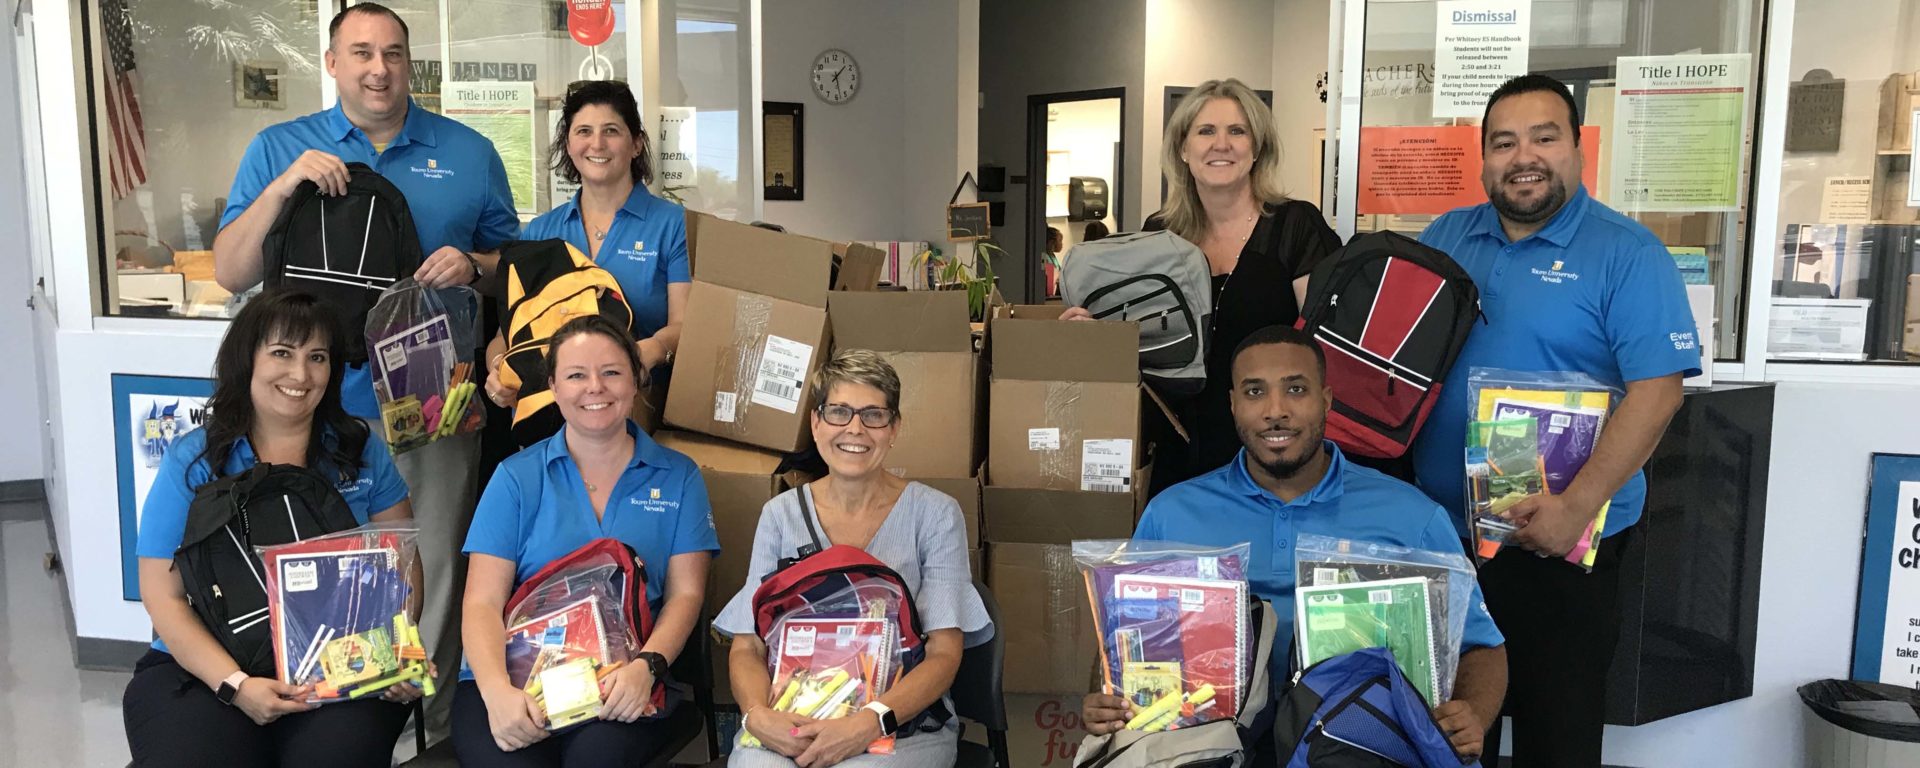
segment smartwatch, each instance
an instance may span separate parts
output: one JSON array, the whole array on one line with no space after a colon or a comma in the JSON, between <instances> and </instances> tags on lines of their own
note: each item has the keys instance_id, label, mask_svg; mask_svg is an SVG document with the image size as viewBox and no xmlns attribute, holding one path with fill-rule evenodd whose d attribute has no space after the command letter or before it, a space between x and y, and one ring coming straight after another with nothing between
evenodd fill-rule
<instances>
[{"instance_id":1,"label":"smartwatch","mask_svg":"<svg viewBox=\"0 0 1920 768\"><path fill-rule=\"evenodd\" d=\"M660 653L649 651L640 651L635 658L645 661L652 676L657 683L666 683L669 674L668 664L664 656Z\"/></svg>"},{"instance_id":2,"label":"smartwatch","mask_svg":"<svg viewBox=\"0 0 1920 768\"><path fill-rule=\"evenodd\" d=\"M883 736L894 736L898 729L897 719L892 709L878 701L868 702L863 709L876 713L879 718Z\"/></svg>"},{"instance_id":3,"label":"smartwatch","mask_svg":"<svg viewBox=\"0 0 1920 768\"><path fill-rule=\"evenodd\" d=\"M234 701L238 694L240 685L250 677L243 671L236 671L221 682L215 692L217 700L222 704L228 706L234 706Z\"/></svg>"}]
</instances>

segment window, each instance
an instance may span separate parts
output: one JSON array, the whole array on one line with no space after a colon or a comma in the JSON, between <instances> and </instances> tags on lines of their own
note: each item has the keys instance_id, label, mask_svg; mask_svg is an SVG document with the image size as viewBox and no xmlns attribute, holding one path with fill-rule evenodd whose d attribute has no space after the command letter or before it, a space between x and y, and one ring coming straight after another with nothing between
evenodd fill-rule
<instances>
[{"instance_id":1,"label":"window","mask_svg":"<svg viewBox=\"0 0 1920 768\"><path fill-rule=\"evenodd\" d=\"M1757 257L1775 259L1770 327L1766 329L1768 358L1776 361L1920 362L1920 187L1914 186L1915 137L1920 123L1920 52L1909 43L1920 30L1920 0L1861 0L1842 13L1820 3L1799 3L1793 21L1788 100L1776 246L1755 251Z\"/></svg>"},{"instance_id":2,"label":"window","mask_svg":"<svg viewBox=\"0 0 1920 768\"><path fill-rule=\"evenodd\" d=\"M332 12L312 0L88 0L99 193L104 205L104 305L106 313L146 316L227 317L237 303L213 281L212 243L240 157L255 133L268 126L322 108L321 67L315 44Z\"/></svg>"},{"instance_id":3,"label":"window","mask_svg":"<svg viewBox=\"0 0 1920 768\"><path fill-rule=\"evenodd\" d=\"M1523 71L1550 75L1568 84L1583 114L1584 183L1591 196L1645 224L1667 244L1688 283L1714 359L1739 357L1754 116L1757 111L1761 1L1713 0L1675 4L1636 0L1368 0L1365 25L1355 228L1356 232L1391 230L1416 234L1442 212L1487 200L1479 178L1480 120L1490 86ZM1486 84L1454 97L1458 83L1477 76ZM1499 15L1517 9L1518 19Z\"/></svg>"}]
</instances>

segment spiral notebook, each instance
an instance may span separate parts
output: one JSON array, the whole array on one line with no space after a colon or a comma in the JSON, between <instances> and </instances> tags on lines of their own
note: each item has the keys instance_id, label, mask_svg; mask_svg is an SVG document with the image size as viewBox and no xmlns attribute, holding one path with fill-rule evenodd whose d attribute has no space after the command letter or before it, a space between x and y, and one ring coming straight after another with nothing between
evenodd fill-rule
<instances>
[{"instance_id":1,"label":"spiral notebook","mask_svg":"<svg viewBox=\"0 0 1920 768\"><path fill-rule=\"evenodd\" d=\"M1147 695L1138 689L1168 687L1169 672L1188 693L1210 685L1214 692L1213 712L1219 717L1231 717L1238 713L1247 670L1251 634L1247 609L1247 584L1243 581L1123 573L1112 576L1111 589L1097 606L1109 684L1117 682L1120 695Z\"/></svg>"},{"instance_id":2,"label":"spiral notebook","mask_svg":"<svg viewBox=\"0 0 1920 768\"><path fill-rule=\"evenodd\" d=\"M1303 667L1331 658L1367 648L1378 647L1389 650L1406 678L1425 696L1430 705L1439 703L1441 686L1427 577L1413 577L1370 582L1299 587L1296 592L1296 638Z\"/></svg>"}]
</instances>

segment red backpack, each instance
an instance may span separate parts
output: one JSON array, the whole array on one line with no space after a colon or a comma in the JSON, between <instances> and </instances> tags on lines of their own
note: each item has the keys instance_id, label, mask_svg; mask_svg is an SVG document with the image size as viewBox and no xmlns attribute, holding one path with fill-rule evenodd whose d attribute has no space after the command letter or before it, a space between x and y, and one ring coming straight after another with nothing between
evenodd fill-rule
<instances>
[{"instance_id":1,"label":"red backpack","mask_svg":"<svg viewBox=\"0 0 1920 768\"><path fill-rule=\"evenodd\" d=\"M569 602L569 596L590 594L597 586L610 584L618 600L617 614L632 634L626 639L632 651L638 652L652 632L653 620L647 596L647 575L644 563L635 551L623 542L612 538L596 538L573 551L547 564L516 588L507 602L503 616L519 614L542 615ZM654 706L665 707L665 687L672 681L657 680L654 689ZM621 661L633 661L629 652Z\"/></svg>"},{"instance_id":2,"label":"red backpack","mask_svg":"<svg viewBox=\"0 0 1920 768\"><path fill-rule=\"evenodd\" d=\"M769 639L780 618L803 607L870 585L875 591L905 596L896 626L906 659L902 671L910 671L924 656L924 636L912 594L903 578L896 571L861 548L847 545L824 546L805 487L794 489L811 543L800 547L796 557L781 559L775 571L763 578L752 599L756 636ZM899 733L904 736L919 730L933 730L943 725L950 715L942 701L937 701L913 720L901 723Z\"/></svg>"},{"instance_id":3,"label":"red backpack","mask_svg":"<svg viewBox=\"0 0 1920 768\"><path fill-rule=\"evenodd\" d=\"M1360 235L1319 264L1312 272L1306 304L1296 327L1311 332L1326 354L1326 383L1332 387L1334 402L1326 424L1326 436L1350 454L1390 459L1404 455L1426 418L1480 311L1477 289L1469 275L1449 255L1392 231Z\"/></svg>"}]
</instances>

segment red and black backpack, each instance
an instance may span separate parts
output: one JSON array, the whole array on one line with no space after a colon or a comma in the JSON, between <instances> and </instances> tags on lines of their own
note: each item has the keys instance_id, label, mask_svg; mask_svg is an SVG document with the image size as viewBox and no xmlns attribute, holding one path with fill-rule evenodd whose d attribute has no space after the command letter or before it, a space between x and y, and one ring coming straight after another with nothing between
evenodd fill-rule
<instances>
[{"instance_id":1,"label":"red and black backpack","mask_svg":"<svg viewBox=\"0 0 1920 768\"><path fill-rule=\"evenodd\" d=\"M626 626L638 634L630 639L635 652L642 647L653 630L653 618L647 595L647 572L642 559L630 546L614 538L597 538L544 566L517 587L507 602L503 615L511 616L523 608L531 615L543 614L569 602L569 596L592 593L596 585L610 584L619 601L617 609ZM665 707L666 687L673 681L657 680L653 694L655 707ZM537 599L541 605L524 606L529 599Z\"/></svg>"},{"instance_id":2,"label":"red and black backpack","mask_svg":"<svg viewBox=\"0 0 1920 768\"><path fill-rule=\"evenodd\" d=\"M1470 276L1449 255L1393 231L1360 235L1322 262L1312 272L1306 304L1295 327L1311 332L1326 354L1326 382L1332 388L1334 402L1326 423L1326 436L1350 454L1390 459L1404 455L1437 399L1442 385L1480 313L1478 292Z\"/></svg>"},{"instance_id":3,"label":"red and black backpack","mask_svg":"<svg viewBox=\"0 0 1920 768\"><path fill-rule=\"evenodd\" d=\"M775 570L764 578L752 597L755 633L765 641L772 636L781 618L808 605L827 601L847 591L869 585L904 596L896 620L905 658L902 670L909 672L924 658L924 634L912 593L898 572L859 547L844 545L825 546L804 486L794 490L811 543L801 546L794 557L781 559ZM942 698L910 721L903 722L897 731L902 737L918 731L938 730L950 716Z\"/></svg>"}]
</instances>

